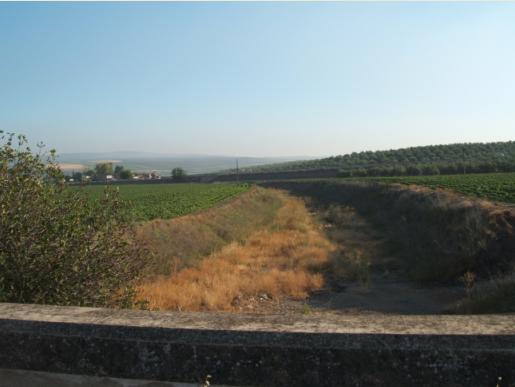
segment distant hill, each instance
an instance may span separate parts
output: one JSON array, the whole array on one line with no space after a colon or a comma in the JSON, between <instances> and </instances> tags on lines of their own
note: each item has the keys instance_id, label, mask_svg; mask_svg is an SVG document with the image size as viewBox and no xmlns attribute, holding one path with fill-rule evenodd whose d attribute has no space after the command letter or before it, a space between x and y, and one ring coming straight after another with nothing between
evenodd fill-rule
<instances>
[{"instance_id":1,"label":"distant hill","mask_svg":"<svg viewBox=\"0 0 515 387\"><path fill-rule=\"evenodd\" d=\"M342 155L319 159L278 163L251 167L240 169L242 173L266 173L331 169L338 169L341 176L360 176L409 175L447 173L510 171L515 171L515 140L506 142L478 143L467 143L413 147L394 150L378 151L367 151Z\"/></svg>"},{"instance_id":2,"label":"distant hill","mask_svg":"<svg viewBox=\"0 0 515 387\"><path fill-rule=\"evenodd\" d=\"M145 172L154 171L163 176L169 176L173 168L178 167L182 168L189 174L198 174L211 173L223 170L234 168L237 160L240 167L260 166L264 164L279 163L310 158L301 156L295 157L241 157L221 156L199 155L174 155L154 153L125 151L120 152L78 153L66 153L58 156L58 161L65 172L80 171L85 169L94 168L96 163L104 161L111 161L115 165L122 165L126 168L136 172Z\"/></svg>"}]
</instances>

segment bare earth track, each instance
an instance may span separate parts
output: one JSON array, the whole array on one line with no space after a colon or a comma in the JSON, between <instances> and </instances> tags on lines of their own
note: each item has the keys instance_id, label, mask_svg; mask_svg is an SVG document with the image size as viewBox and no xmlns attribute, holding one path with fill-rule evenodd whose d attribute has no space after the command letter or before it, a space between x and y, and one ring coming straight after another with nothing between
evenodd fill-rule
<instances>
[{"instance_id":1,"label":"bare earth track","mask_svg":"<svg viewBox=\"0 0 515 387\"><path fill-rule=\"evenodd\" d=\"M402 278L402 275L391 270L396 258L385 255L385 239L361 216L351 208L332 207L328 210L311 213L325 232L328 238L338 246L332 257L332 267L326 274L326 285L323 289L313 292L305 302L287 300L273 308L276 312L311 313L342 313L433 314L446 313L457 302L465 296L464 286L419 286ZM263 305L264 310L270 308Z\"/></svg>"}]
</instances>

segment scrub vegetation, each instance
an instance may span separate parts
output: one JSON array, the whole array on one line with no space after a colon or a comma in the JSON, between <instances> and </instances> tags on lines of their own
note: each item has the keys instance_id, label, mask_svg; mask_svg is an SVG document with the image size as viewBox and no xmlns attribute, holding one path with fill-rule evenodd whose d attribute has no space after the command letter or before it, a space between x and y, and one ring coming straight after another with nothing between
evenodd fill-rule
<instances>
[{"instance_id":1,"label":"scrub vegetation","mask_svg":"<svg viewBox=\"0 0 515 387\"><path fill-rule=\"evenodd\" d=\"M285 189L304 197L310 197L316 207L323 209L331 205L352 207L383 235L386 242L383 247L384 254L395 258L383 263L384 269L397 272L415 283L429 285L462 283L467 273L472 273L477 282L486 286L475 286L467 302L469 310L480 311L492 311L494 304L503 305L502 310L515 310L512 275L515 265L515 211L509 207L502 206L483 200L466 197L443 190L433 190L418 186L408 186L367 182L327 181L272 182L263 184L269 187ZM363 260L355 257L358 263L356 270L359 275Z\"/></svg>"},{"instance_id":2,"label":"scrub vegetation","mask_svg":"<svg viewBox=\"0 0 515 387\"><path fill-rule=\"evenodd\" d=\"M157 275L169 275L183 268L196 264L201 259L220 249L231 242L242 242L251 234L257 230L269 227L275 218L277 209L282 205L280 197L265 189L256 187L232 200L210 209L197 213L173 219L165 220L158 219L138 224L136 235L136 239L145 245L153 252L153 258L145 269L145 273L150 276Z\"/></svg>"},{"instance_id":3,"label":"scrub vegetation","mask_svg":"<svg viewBox=\"0 0 515 387\"><path fill-rule=\"evenodd\" d=\"M131 306L134 300L133 285L149 257L142 244L135 243L130 215L114 190L106 189L99 193L98 200L92 201L80 192L68 188L63 183L63 176L55 161L54 151L44 154L41 146L38 154L33 153L24 137L0 133L0 250L0 302L43 303L65 305L113 306Z\"/></svg>"},{"instance_id":4,"label":"scrub vegetation","mask_svg":"<svg viewBox=\"0 0 515 387\"><path fill-rule=\"evenodd\" d=\"M142 284L138 289L138 295L144 300L148 302L151 309L181 310L243 310L257 297L276 301L286 298L301 300L306 298L309 293L323 286L324 280L321 270L326 266L334 247L326 238L313 221L302 200L293 198L276 191L269 191L265 193L281 203L270 223L260 230L255 231L243 241L234 241L216 252L205 257L197 264L169 275L156 278Z\"/></svg>"},{"instance_id":5,"label":"scrub vegetation","mask_svg":"<svg viewBox=\"0 0 515 387\"><path fill-rule=\"evenodd\" d=\"M515 214L508 208L499 207L488 201L468 198L445 191L436 191L417 186L392 185L369 182L312 181L310 182L288 182L266 183L267 186L289 189L298 194L308 196L320 204L334 203L353 207L387 235L392 249L404 257L403 266L408 276L418 281L450 281L458 278L468 270L480 275L488 275L495 271L504 271L514 262L515 242L514 228L515 224Z\"/></svg>"}]
</instances>

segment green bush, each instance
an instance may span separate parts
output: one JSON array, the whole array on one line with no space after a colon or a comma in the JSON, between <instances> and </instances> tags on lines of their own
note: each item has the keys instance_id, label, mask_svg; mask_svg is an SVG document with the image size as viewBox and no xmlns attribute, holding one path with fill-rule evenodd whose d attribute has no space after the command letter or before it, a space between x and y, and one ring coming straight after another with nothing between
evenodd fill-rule
<instances>
[{"instance_id":1,"label":"green bush","mask_svg":"<svg viewBox=\"0 0 515 387\"><path fill-rule=\"evenodd\" d=\"M184 181L186 178L186 172L181 168L175 167L177 168L173 168L171 172L172 179L175 181Z\"/></svg>"},{"instance_id":2,"label":"green bush","mask_svg":"<svg viewBox=\"0 0 515 387\"><path fill-rule=\"evenodd\" d=\"M101 199L93 201L81 192L67 188L63 182L63 176L55 160L55 151L45 155L41 146L38 154L34 154L28 146L25 137L0 132L0 302L44 303L66 305L111 306L129 306L134 294L131 285L145 264L146 252L133 242L131 218L115 190L106 188Z\"/></svg>"}]
</instances>

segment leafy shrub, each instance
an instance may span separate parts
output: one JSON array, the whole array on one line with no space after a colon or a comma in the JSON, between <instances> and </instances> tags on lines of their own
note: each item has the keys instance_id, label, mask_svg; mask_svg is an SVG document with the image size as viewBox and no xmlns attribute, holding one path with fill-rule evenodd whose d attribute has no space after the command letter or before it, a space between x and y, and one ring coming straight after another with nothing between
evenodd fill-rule
<instances>
[{"instance_id":1,"label":"leafy shrub","mask_svg":"<svg viewBox=\"0 0 515 387\"><path fill-rule=\"evenodd\" d=\"M0 133L0 302L44 303L67 305L126 306L130 304L133 294L131 285L145 263L145 251L134 244L132 236L131 217L115 191L107 188L100 200L92 201L79 191L68 189L63 183L63 176L55 160L55 151L44 154L41 145L39 154L34 154L28 146L25 137Z\"/></svg>"}]
</instances>

